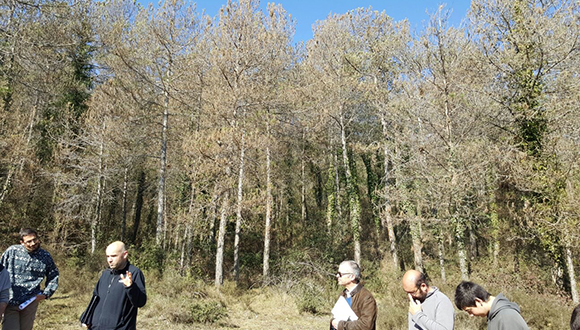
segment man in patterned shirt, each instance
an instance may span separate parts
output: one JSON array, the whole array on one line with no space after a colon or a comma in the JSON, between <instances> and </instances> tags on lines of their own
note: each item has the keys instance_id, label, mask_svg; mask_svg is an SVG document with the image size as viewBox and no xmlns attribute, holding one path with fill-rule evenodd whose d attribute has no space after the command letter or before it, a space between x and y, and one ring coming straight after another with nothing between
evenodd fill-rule
<instances>
[{"instance_id":1,"label":"man in patterned shirt","mask_svg":"<svg viewBox=\"0 0 580 330\"><path fill-rule=\"evenodd\" d=\"M11 246L6 250L0 259L0 263L5 267L9 274L11 282L10 297L9 303L5 311L2 330L32 330L36 312L39 302L49 297L56 291L58 284L59 272L50 254L45 250L40 248L40 241L37 233L34 229L26 228L20 231L20 244ZM46 276L46 281L44 290L40 290L40 285ZM29 304L23 307L23 303L28 301L32 298L36 298Z\"/></svg>"}]
</instances>

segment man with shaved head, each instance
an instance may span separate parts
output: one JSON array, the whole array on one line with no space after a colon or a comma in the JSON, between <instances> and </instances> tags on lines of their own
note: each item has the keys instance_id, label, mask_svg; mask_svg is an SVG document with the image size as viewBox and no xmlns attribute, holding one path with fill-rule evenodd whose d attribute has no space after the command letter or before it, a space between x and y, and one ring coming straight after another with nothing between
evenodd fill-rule
<instances>
[{"instance_id":1,"label":"man with shaved head","mask_svg":"<svg viewBox=\"0 0 580 330\"><path fill-rule=\"evenodd\" d=\"M409 330L452 330L454 325L454 308L449 298L437 288L428 284L425 274L415 270L409 270L403 275L402 284L404 290L407 294L409 301Z\"/></svg>"},{"instance_id":2,"label":"man with shaved head","mask_svg":"<svg viewBox=\"0 0 580 330\"><path fill-rule=\"evenodd\" d=\"M138 308L143 307L146 303L147 298L146 293L144 276L140 269L129 263L128 258L128 252L123 242L117 241L106 247L106 255L109 268L103 272L94 290L93 294L95 297L96 305L92 314L88 319L87 323L82 325L94 330L135 330Z\"/></svg>"}]
</instances>

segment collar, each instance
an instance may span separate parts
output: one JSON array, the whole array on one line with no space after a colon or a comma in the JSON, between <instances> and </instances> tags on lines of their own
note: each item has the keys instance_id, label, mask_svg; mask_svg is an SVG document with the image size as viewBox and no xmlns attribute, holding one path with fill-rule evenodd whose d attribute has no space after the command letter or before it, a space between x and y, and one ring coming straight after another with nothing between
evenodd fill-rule
<instances>
[{"instance_id":1,"label":"collar","mask_svg":"<svg viewBox=\"0 0 580 330\"><path fill-rule=\"evenodd\" d=\"M343 296L346 297L352 297L356 295L363 287L363 283L359 283L351 290L350 291L345 288L342 293Z\"/></svg>"},{"instance_id":2,"label":"collar","mask_svg":"<svg viewBox=\"0 0 580 330\"><path fill-rule=\"evenodd\" d=\"M109 267L109 270L111 274L116 275L125 274L127 272L130 265L130 263L127 259L127 262L124 268L122 269L110 269Z\"/></svg>"}]
</instances>

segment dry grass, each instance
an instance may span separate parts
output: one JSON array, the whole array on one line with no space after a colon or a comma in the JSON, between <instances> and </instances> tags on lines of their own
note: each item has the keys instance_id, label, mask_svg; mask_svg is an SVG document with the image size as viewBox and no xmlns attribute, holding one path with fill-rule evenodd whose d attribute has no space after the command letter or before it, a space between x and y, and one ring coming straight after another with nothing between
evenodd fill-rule
<instances>
[{"instance_id":1,"label":"dry grass","mask_svg":"<svg viewBox=\"0 0 580 330\"><path fill-rule=\"evenodd\" d=\"M139 330L226 329L328 329L329 314L313 315L306 313L300 314L294 291L288 291L273 287L260 288L247 290L240 289L230 282L226 282L219 292L214 289L213 284L192 278L182 277L167 271L162 279L152 273L146 273L148 293L148 304L139 311L138 326ZM500 278L496 275L492 278L474 276L474 281L484 284L494 293L502 292L521 306L522 314L533 330L548 329L567 329L570 315L574 305L566 298L556 294L529 290L525 285L517 286L502 285L498 283L514 283L514 277ZM98 277L98 273L80 273L71 270L61 269L61 286L51 301L41 303L37 316L36 329L56 329L61 330L80 329L78 318L88 302L94 285ZM407 330L407 303L405 295L400 286L400 274L383 269L372 274L366 285L376 297L379 310L377 329ZM190 311L195 302L210 302L220 303L227 311L227 317L222 318L213 323L193 323ZM456 330L482 330L486 328L485 318L468 317L466 313L456 311ZM451 276L446 284L433 277L433 282L452 299L455 286L459 279ZM329 297L333 297L339 293L340 287L327 287L325 294ZM326 303L319 310L330 309Z\"/></svg>"}]
</instances>

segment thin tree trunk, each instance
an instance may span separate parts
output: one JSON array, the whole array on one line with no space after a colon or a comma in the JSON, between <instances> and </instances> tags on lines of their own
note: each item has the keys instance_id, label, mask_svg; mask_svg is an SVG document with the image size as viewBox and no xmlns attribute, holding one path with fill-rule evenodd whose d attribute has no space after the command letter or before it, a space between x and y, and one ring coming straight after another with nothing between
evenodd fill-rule
<instances>
[{"instance_id":1,"label":"thin tree trunk","mask_svg":"<svg viewBox=\"0 0 580 330\"><path fill-rule=\"evenodd\" d=\"M223 193L220 214L220 219L218 235L217 243L216 258L215 281L215 286L220 287L223 283L223 266L224 248L226 229L227 221L228 203L229 197L229 193L227 190Z\"/></svg>"},{"instance_id":2,"label":"thin tree trunk","mask_svg":"<svg viewBox=\"0 0 580 330\"><path fill-rule=\"evenodd\" d=\"M126 233L126 229L127 207L127 201L128 179L128 166L125 166L124 173L123 185L122 196L122 226L121 237L121 241L124 241Z\"/></svg>"},{"instance_id":3,"label":"thin tree trunk","mask_svg":"<svg viewBox=\"0 0 580 330\"><path fill-rule=\"evenodd\" d=\"M444 255L445 251L444 250L444 236L443 229L440 229L438 234L437 241L438 251L438 255L440 267L441 278L443 282L446 282L445 264Z\"/></svg>"},{"instance_id":4,"label":"thin tree trunk","mask_svg":"<svg viewBox=\"0 0 580 330\"><path fill-rule=\"evenodd\" d=\"M98 226L101 221L101 208L102 204L103 184L103 164L104 142L104 134L106 126L106 122L103 120L101 132L101 138L99 150L98 170L97 191L96 211L93 220L91 224L91 254L95 253L97 242L97 232Z\"/></svg>"},{"instance_id":5,"label":"thin tree trunk","mask_svg":"<svg viewBox=\"0 0 580 330\"><path fill-rule=\"evenodd\" d=\"M383 135L384 168L384 175L383 179L384 187L384 200L385 206L383 216L387 228L390 245L390 253L393 263L394 269L400 269L399 261L397 251L397 242L394 230L394 226L390 211L392 211L389 198L389 177L390 173L389 168L390 151L387 144L388 128L384 113L381 113L381 120Z\"/></svg>"},{"instance_id":6,"label":"thin tree trunk","mask_svg":"<svg viewBox=\"0 0 580 330\"><path fill-rule=\"evenodd\" d=\"M269 277L269 268L270 246L271 223L272 205L273 201L272 194L271 171L271 159L269 143L270 139L270 133L269 122L267 122L267 127L268 141L266 147L266 208L265 223L264 244L263 267L263 277L266 281Z\"/></svg>"},{"instance_id":7,"label":"thin tree trunk","mask_svg":"<svg viewBox=\"0 0 580 330\"><path fill-rule=\"evenodd\" d=\"M409 206L406 213L410 221L410 230L411 234L414 257L414 265L416 270L423 272L422 247L422 237L421 220L419 216L415 214L415 211Z\"/></svg>"},{"instance_id":8,"label":"thin tree trunk","mask_svg":"<svg viewBox=\"0 0 580 330\"><path fill-rule=\"evenodd\" d=\"M340 223L343 218L342 211L342 203L340 191L339 165L337 152L335 152L333 157L334 161L335 173L335 190L336 204L337 218L337 222Z\"/></svg>"},{"instance_id":9,"label":"thin tree trunk","mask_svg":"<svg viewBox=\"0 0 580 330\"><path fill-rule=\"evenodd\" d=\"M301 215L302 223L304 224L306 220L307 216L306 199L306 189L305 166L305 132L303 129L302 138L302 143L301 166Z\"/></svg>"},{"instance_id":10,"label":"thin tree trunk","mask_svg":"<svg viewBox=\"0 0 580 330\"><path fill-rule=\"evenodd\" d=\"M360 266L361 256L361 251L360 238L361 226L360 222L361 210L360 202L353 177L351 171L347 151L344 117L341 110L340 119L341 139L343 155L343 160L345 168L347 184L347 188L349 199L349 206L351 221L351 229L353 234L354 248L354 259Z\"/></svg>"},{"instance_id":11,"label":"thin tree trunk","mask_svg":"<svg viewBox=\"0 0 580 330\"><path fill-rule=\"evenodd\" d=\"M234 244L234 278L237 283L239 279L239 254L240 236L242 221L242 214L243 192L244 171L245 157L245 132L243 129L242 132L240 146L239 174L238 178L237 197L236 218L236 222Z\"/></svg>"},{"instance_id":12,"label":"thin tree trunk","mask_svg":"<svg viewBox=\"0 0 580 330\"><path fill-rule=\"evenodd\" d=\"M165 184L166 169L167 153L167 134L168 116L169 116L167 103L164 110L163 121L162 135L161 158L159 173L158 198L157 216L156 231L156 245L161 246L162 241L164 216Z\"/></svg>"},{"instance_id":13,"label":"thin tree trunk","mask_svg":"<svg viewBox=\"0 0 580 330\"><path fill-rule=\"evenodd\" d=\"M575 278L575 272L572 254L572 250L571 249L570 244L567 243L565 248L566 256L566 263L567 265L570 282L571 293L573 302L578 305L579 301L576 279Z\"/></svg>"},{"instance_id":14,"label":"thin tree trunk","mask_svg":"<svg viewBox=\"0 0 580 330\"><path fill-rule=\"evenodd\" d=\"M492 201L490 207L490 211L491 209L490 215L492 231L492 249L493 265L496 269L499 265L498 259L500 246L499 237L500 228L499 227L499 216L497 210L497 204L495 200L495 195L492 191L491 195Z\"/></svg>"},{"instance_id":15,"label":"thin tree trunk","mask_svg":"<svg viewBox=\"0 0 580 330\"><path fill-rule=\"evenodd\" d=\"M158 187L157 215L156 232L156 246L161 246L163 235L164 212L165 198L165 185L167 165L167 136L169 113L169 92L166 86L164 89L164 108L162 126L162 140L160 154L159 182ZM172 61L170 58L168 65L170 69L167 71L168 83L171 76L171 69Z\"/></svg>"},{"instance_id":16,"label":"thin tree trunk","mask_svg":"<svg viewBox=\"0 0 580 330\"><path fill-rule=\"evenodd\" d=\"M141 170L139 179L138 184L137 194L135 202L135 213L133 233L132 239L132 243L136 243L138 233L140 224L143 205L143 198L145 187L145 172Z\"/></svg>"},{"instance_id":17,"label":"thin tree trunk","mask_svg":"<svg viewBox=\"0 0 580 330\"><path fill-rule=\"evenodd\" d=\"M469 280L469 274L467 257L467 253L465 247L464 239L465 239L464 235L465 231L465 223L463 218L459 217L456 220L456 229L455 227L459 263L461 274L462 280L467 281Z\"/></svg>"},{"instance_id":18,"label":"thin tree trunk","mask_svg":"<svg viewBox=\"0 0 580 330\"><path fill-rule=\"evenodd\" d=\"M469 237L470 245L470 260L475 260L478 254L477 240L475 235L474 224L472 221L468 226Z\"/></svg>"},{"instance_id":19,"label":"thin tree trunk","mask_svg":"<svg viewBox=\"0 0 580 330\"><path fill-rule=\"evenodd\" d=\"M327 233L331 239L333 238L332 231L333 221L336 215L336 189L334 188L334 184L335 168L331 162L328 172L327 184L327 206L326 215ZM333 188L329 190L328 188Z\"/></svg>"}]
</instances>

